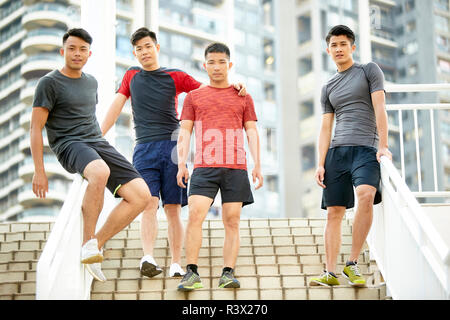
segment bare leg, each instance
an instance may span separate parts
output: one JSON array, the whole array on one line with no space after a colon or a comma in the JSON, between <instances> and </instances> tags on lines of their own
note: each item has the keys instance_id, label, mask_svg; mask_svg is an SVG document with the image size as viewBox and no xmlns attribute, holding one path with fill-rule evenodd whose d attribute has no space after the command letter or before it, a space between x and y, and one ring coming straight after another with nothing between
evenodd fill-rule
<instances>
[{"instance_id":1,"label":"bare leg","mask_svg":"<svg viewBox=\"0 0 450 320\"><path fill-rule=\"evenodd\" d=\"M324 236L325 249L326 257L326 268L328 272L336 273L337 258L340 251L341 243L342 220L344 216L346 208L344 207L328 207L327 209L328 213Z\"/></svg>"},{"instance_id":2,"label":"bare leg","mask_svg":"<svg viewBox=\"0 0 450 320\"><path fill-rule=\"evenodd\" d=\"M181 204L166 204L164 207L168 223L168 238L169 244L171 251L171 264L176 263L180 264L181 260L181 254L183 243L184 234L184 230L180 215L181 213Z\"/></svg>"},{"instance_id":3,"label":"bare leg","mask_svg":"<svg viewBox=\"0 0 450 320\"><path fill-rule=\"evenodd\" d=\"M153 251L156 238L157 238L158 230L157 214L159 199L158 197L152 196L150 201L144 211L142 217L140 227L141 225L141 238L144 255L149 255L153 256Z\"/></svg>"},{"instance_id":4,"label":"bare leg","mask_svg":"<svg viewBox=\"0 0 450 320\"><path fill-rule=\"evenodd\" d=\"M130 224L144 209L148 204L151 198L150 192L144 180L140 178L137 178L121 186L117 193L122 197L122 201L112 210L103 226L96 235L98 242L99 248L103 247L104 244L116 234Z\"/></svg>"},{"instance_id":5,"label":"bare leg","mask_svg":"<svg viewBox=\"0 0 450 320\"><path fill-rule=\"evenodd\" d=\"M187 264L193 264L197 265L198 261L199 252L202 244L202 226L203 222L206 217L209 208L213 201L213 199L203 196L198 195L194 195L189 197L188 201L189 207L189 217L187 226L186 230L185 243L186 256Z\"/></svg>"},{"instance_id":6,"label":"bare leg","mask_svg":"<svg viewBox=\"0 0 450 320\"><path fill-rule=\"evenodd\" d=\"M82 205L83 221L84 230L83 231L83 245L89 240L94 237L97 222L103 207L104 197L104 192L110 173L109 167L107 165L104 161L99 159L100 160L95 160L89 163L84 170L83 174L88 182Z\"/></svg>"},{"instance_id":7,"label":"bare leg","mask_svg":"<svg viewBox=\"0 0 450 320\"><path fill-rule=\"evenodd\" d=\"M237 203L224 203L222 209L222 217L224 225L225 231L224 246L223 250L224 262L224 267L229 267L234 269L236 261L238 256L240 245L240 217L242 206L242 201Z\"/></svg>"},{"instance_id":8,"label":"bare leg","mask_svg":"<svg viewBox=\"0 0 450 320\"><path fill-rule=\"evenodd\" d=\"M355 216L352 231L352 247L351 254L348 261L357 261L360 253L371 227L373 218L373 203L376 192L376 188L368 185L361 185L356 188L356 192L358 200L358 207Z\"/></svg>"}]
</instances>

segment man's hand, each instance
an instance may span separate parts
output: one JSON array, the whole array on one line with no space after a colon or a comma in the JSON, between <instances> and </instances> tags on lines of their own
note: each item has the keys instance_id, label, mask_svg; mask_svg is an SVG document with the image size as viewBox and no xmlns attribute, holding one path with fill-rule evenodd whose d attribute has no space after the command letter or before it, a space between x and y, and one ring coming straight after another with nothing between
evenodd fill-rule
<instances>
[{"instance_id":1,"label":"man's hand","mask_svg":"<svg viewBox=\"0 0 450 320\"><path fill-rule=\"evenodd\" d=\"M381 158L382 156L386 156L388 158L392 161L392 154L389 150L388 148L380 148L377 153L376 157L377 157L378 162L381 162Z\"/></svg>"},{"instance_id":2,"label":"man's hand","mask_svg":"<svg viewBox=\"0 0 450 320\"><path fill-rule=\"evenodd\" d=\"M253 183L256 184L256 180L258 180L258 184L255 187L256 191L257 190L263 186L263 180L264 180L261 172L261 168L259 167L255 167L252 172Z\"/></svg>"},{"instance_id":3,"label":"man's hand","mask_svg":"<svg viewBox=\"0 0 450 320\"><path fill-rule=\"evenodd\" d=\"M246 94L247 94L245 85L241 83L235 83L237 84L233 84L233 87L237 90L239 91L239 96L246 96Z\"/></svg>"},{"instance_id":4,"label":"man's hand","mask_svg":"<svg viewBox=\"0 0 450 320\"><path fill-rule=\"evenodd\" d=\"M319 166L316 171L315 176L316 183L321 187L325 189L327 187L323 184L324 178L325 170L323 166Z\"/></svg>"},{"instance_id":5,"label":"man's hand","mask_svg":"<svg viewBox=\"0 0 450 320\"><path fill-rule=\"evenodd\" d=\"M48 180L46 175L45 172L41 173L39 173L35 172L32 179L32 185L33 193L38 197L44 199L46 196L47 191L48 193Z\"/></svg>"},{"instance_id":6,"label":"man's hand","mask_svg":"<svg viewBox=\"0 0 450 320\"><path fill-rule=\"evenodd\" d=\"M186 188L185 182L187 185L187 183L189 179L189 172L187 167L185 166L187 165L179 165L178 169L177 178L177 185L183 188Z\"/></svg>"}]
</instances>

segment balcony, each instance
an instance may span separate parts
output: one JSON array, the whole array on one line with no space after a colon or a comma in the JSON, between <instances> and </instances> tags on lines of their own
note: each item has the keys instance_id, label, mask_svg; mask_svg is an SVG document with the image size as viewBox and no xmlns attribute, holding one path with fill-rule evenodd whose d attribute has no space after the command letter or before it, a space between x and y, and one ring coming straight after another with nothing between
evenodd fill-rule
<instances>
[{"instance_id":1,"label":"balcony","mask_svg":"<svg viewBox=\"0 0 450 320\"><path fill-rule=\"evenodd\" d=\"M45 170L48 178L50 179L53 177L62 177L68 180L73 179L73 175L69 173L62 167L53 154L46 153L43 157L44 161ZM19 168L19 177L26 181L31 181L34 173L34 163L32 157L28 155L24 160L22 164Z\"/></svg>"},{"instance_id":2,"label":"balcony","mask_svg":"<svg viewBox=\"0 0 450 320\"><path fill-rule=\"evenodd\" d=\"M22 42L22 50L28 55L34 55L40 52L45 51L54 51L60 48L62 44L62 38L65 32L61 29L51 28L46 29L42 28L38 28L28 32L25 38Z\"/></svg>"},{"instance_id":3,"label":"balcony","mask_svg":"<svg viewBox=\"0 0 450 320\"><path fill-rule=\"evenodd\" d=\"M43 53L28 57L24 63L21 68L21 73L23 77L28 78L35 78L52 70L57 69L62 66L64 62L63 57L57 54L53 53Z\"/></svg>"},{"instance_id":4,"label":"balcony","mask_svg":"<svg viewBox=\"0 0 450 320\"><path fill-rule=\"evenodd\" d=\"M31 105L33 100L35 89L37 84L39 80L39 78L35 78L27 81L25 85L20 92L20 101L27 105Z\"/></svg>"},{"instance_id":5,"label":"balcony","mask_svg":"<svg viewBox=\"0 0 450 320\"><path fill-rule=\"evenodd\" d=\"M46 198L44 199L37 198L33 192L31 183L26 184L20 188L18 198L19 204L25 207L30 207L34 205L43 205L62 204L67 196L65 188L61 188L58 183L56 184L49 180L49 192L46 194Z\"/></svg>"},{"instance_id":6,"label":"balcony","mask_svg":"<svg viewBox=\"0 0 450 320\"><path fill-rule=\"evenodd\" d=\"M24 28L28 29L32 29L40 26L49 27L53 27L56 25L64 25L67 29L71 24L73 14L71 10L66 6L61 4L53 3L37 3L28 7L22 19L22 24Z\"/></svg>"}]
</instances>

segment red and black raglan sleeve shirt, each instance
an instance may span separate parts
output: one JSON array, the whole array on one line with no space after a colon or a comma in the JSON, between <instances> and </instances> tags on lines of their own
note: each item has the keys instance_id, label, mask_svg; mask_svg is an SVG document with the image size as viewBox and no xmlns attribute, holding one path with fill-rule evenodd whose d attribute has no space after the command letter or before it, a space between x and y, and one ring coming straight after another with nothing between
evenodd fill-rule
<instances>
[{"instance_id":1,"label":"red and black raglan sleeve shirt","mask_svg":"<svg viewBox=\"0 0 450 320\"><path fill-rule=\"evenodd\" d=\"M134 120L136 137L136 144L144 143L152 141L171 140L172 133L179 128L179 119L177 109L178 99L178 95L183 92L189 92L200 87L202 84L181 70L162 68L152 71L146 71L139 67L131 67L127 71L117 92L131 98L132 110Z\"/></svg>"}]
</instances>

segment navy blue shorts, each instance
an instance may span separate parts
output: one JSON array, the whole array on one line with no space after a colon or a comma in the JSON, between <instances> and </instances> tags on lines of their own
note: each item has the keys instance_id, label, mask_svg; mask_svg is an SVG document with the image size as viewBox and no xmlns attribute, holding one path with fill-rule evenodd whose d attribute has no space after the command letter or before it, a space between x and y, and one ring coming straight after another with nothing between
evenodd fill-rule
<instances>
[{"instance_id":1,"label":"navy blue shorts","mask_svg":"<svg viewBox=\"0 0 450 320\"><path fill-rule=\"evenodd\" d=\"M343 206L347 208L354 208L354 195L353 186L356 187L360 185L369 185L375 187L377 190L374 201L374 205L381 202L380 181L380 165L376 158L377 149L366 146L340 146L328 150L325 162L325 170L324 183L326 187L323 191L321 209L334 206Z\"/></svg>"},{"instance_id":2,"label":"navy blue shorts","mask_svg":"<svg viewBox=\"0 0 450 320\"><path fill-rule=\"evenodd\" d=\"M133 165L144 179L148 186L152 195L161 199L163 206L167 204L180 204L183 206L187 205L187 190L178 186L176 177L178 171L176 141L166 140L149 142L136 145L133 155Z\"/></svg>"}]
</instances>

